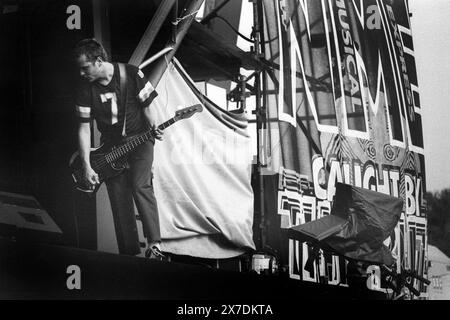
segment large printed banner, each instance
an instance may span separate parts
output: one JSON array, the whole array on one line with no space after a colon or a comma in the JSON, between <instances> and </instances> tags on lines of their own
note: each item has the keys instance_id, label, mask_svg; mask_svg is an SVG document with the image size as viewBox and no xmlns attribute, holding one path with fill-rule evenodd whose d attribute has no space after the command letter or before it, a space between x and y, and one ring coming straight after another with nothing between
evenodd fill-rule
<instances>
[{"instance_id":1,"label":"large printed banner","mask_svg":"<svg viewBox=\"0 0 450 320\"><path fill-rule=\"evenodd\" d=\"M397 268L415 269L422 275L425 271L426 223L423 200L425 181L421 113L408 4L403 0L264 0L265 55L272 67L267 82L269 94L265 102L268 113L268 125L265 133L269 142L265 151L267 170L278 174L277 190L265 188L267 197L277 197L277 214L281 217L279 228L284 229L319 218L330 213L337 181L370 189L404 199L404 208L400 223L387 241L397 262ZM285 238L284 246L288 247L291 278L315 281L325 278L330 283L345 283L345 264L336 257L323 257L314 275L304 269L309 247Z\"/></svg>"}]
</instances>

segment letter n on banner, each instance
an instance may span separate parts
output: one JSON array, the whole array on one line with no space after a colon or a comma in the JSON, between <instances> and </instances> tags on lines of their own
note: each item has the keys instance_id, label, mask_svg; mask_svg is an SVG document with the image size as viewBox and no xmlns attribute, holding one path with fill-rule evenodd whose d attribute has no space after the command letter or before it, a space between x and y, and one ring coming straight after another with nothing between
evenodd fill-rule
<instances>
[{"instance_id":1,"label":"letter n on banner","mask_svg":"<svg viewBox=\"0 0 450 320\"><path fill-rule=\"evenodd\" d=\"M317 127L320 132L338 133L338 126L333 126L320 124L318 117L318 111L312 93L305 75L304 63L294 28L290 20L287 28L282 27L281 22L279 4L276 6L277 12L277 17L279 40L279 61L280 65L279 80L278 109L278 120L287 122L296 127L297 123L297 60L301 69L298 71L302 74L301 79L305 92L307 101Z\"/></svg>"}]
</instances>

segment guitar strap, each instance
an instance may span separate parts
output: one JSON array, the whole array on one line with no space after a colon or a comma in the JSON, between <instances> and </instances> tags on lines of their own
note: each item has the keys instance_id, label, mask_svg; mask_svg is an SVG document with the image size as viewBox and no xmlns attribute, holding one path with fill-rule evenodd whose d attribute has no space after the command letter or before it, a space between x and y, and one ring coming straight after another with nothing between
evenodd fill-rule
<instances>
[{"instance_id":1,"label":"guitar strap","mask_svg":"<svg viewBox=\"0 0 450 320\"><path fill-rule=\"evenodd\" d=\"M127 88L126 84L127 78L125 65L122 63L118 63L120 80L120 102L123 106L124 108L124 120L122 134L123 137L126 137L126 130L127 102Z\"/></svg>"}]
</instances>

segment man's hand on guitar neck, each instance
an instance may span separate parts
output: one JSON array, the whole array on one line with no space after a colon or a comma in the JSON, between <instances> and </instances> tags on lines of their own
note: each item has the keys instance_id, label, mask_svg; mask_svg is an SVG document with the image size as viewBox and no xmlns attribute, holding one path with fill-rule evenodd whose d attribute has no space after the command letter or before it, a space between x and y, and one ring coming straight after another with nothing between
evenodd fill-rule
<instances>
[{"instance_id":1,"label":"man's hand on guitar neck","mask_svg":"<svg viewBox=\"0 0 450 320\"><path fill-rule=\"evenodd\" d=\"M87 182L92 190L94 190L96 185L101 183L100 182L99 177L97 173L90 167L92 166L84 166L84 177Z\"/></svg>"},{"instance_id":2,"label":"man's hand on guitar neck","mask_svg":"<svg viewBox=\"0 0 450 320\"><path fill-rule=\"evenodd\" d=\"M151 125L151 129L153 134L155 138L161 141L163 140L163 131L159 129L156 125Z\"/></svg>"}]
</instances>

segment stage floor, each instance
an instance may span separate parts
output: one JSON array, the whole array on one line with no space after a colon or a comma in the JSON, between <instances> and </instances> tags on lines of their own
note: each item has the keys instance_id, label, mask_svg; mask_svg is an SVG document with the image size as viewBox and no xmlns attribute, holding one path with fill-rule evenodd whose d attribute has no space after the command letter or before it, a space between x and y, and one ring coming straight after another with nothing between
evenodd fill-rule
<instances>
[{"instance_id":1,"label":"stage floor","mask_svg":"<svg viewBox=\"0 0 450 320\"><path fill-rule=\"evenodd\" d=\"M238 301L261 300L259 301L295 299L348 299L352 300L367 299L384 299L384 294L378 292L304 282L287 278L229 271L182 263L154 261L143 258L119 255L67 247L21 243L0 238L0 299L140 299L163 300L229 300ZM80 289L69 289L79 279ZM72 271L71 266L79 266L79 273ZM80 276L75 279L76 273Z\"/></svg>"}]
</instances>

